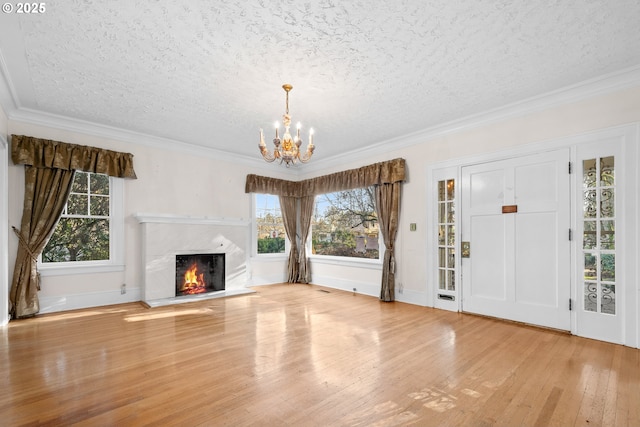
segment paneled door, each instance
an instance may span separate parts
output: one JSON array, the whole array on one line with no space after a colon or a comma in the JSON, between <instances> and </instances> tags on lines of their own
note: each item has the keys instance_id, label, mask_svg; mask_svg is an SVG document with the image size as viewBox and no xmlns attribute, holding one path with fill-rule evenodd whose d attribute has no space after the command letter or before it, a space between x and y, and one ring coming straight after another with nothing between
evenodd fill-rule
<instances>
[{"instance_id":1,"label":"paneled door","mask_svg":"<svg viewBox=\"0 0 640 427\"><path fill-rule=\"evenodd\" d=\"M461 176L462 204L461 214L462 270L462 311L496 317L564 330L571 330L570 308L570 198L569 149L562 149L522 157L463 167Z\"/></svg>"}]
</instances>

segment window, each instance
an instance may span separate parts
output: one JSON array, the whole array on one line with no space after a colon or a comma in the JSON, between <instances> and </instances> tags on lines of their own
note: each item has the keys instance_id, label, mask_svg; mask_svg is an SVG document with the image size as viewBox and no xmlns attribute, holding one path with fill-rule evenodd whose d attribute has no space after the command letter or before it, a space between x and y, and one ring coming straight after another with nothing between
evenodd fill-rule
<instances>
[{"instance_id":1,"label":"window","mask_svg":"<svg viewBox=\"0 0 640 427\"><path fill-rule=\"evenodd\" d=\"M455 291L455 181L452 179L438 181L438 250L438 289L443 290Z\"/></svg>"},{"instance_id":2,"label":"window","mask_svg":"<svg viewBox=\"0 0 640 427\"><path fill-rule=\"evenodd\" d=\"M257 254L281 254L285 252L286 239L286 235L278 196L266 194L255 194L255 219L257 235Z\"/></svg>"},{"instance_id":3,"label":"window","mask_svg":"<svg viewBox=\"0 0 640 427\"><path fill-rule=\"evenodd\" d=\"M616 315L616 271L615 267L616 249L615 174L614 157L605 157L583 160L583 246L584 268L583 284L584 288L584 310L594 312Z\"/></svg>"},{"instance_id":4,"label":"window","mask_svg":"<svg viewBox=\"0 0 640 427\"><path fill-rule=\"evenodd\" d=\"M70 194L54 232L42 252L40 267L44 272L78 267L114 266L122 251L119 247L123 242L122 188L121 180L112 179L107 175L76 171Z\"/></svg>"},{"instance_id":5,"label":"window","mask_svg":"<svg viewBox=\"0 0 640 427\"><path fill-rule=\"evenodd\" d=\"M316 196L314 213L312 219L312 254L334 256L374 259L379 259L380 244L379 239L379 228L375 206L374 187L367 187Z\"/></svg>"}]
</instances>

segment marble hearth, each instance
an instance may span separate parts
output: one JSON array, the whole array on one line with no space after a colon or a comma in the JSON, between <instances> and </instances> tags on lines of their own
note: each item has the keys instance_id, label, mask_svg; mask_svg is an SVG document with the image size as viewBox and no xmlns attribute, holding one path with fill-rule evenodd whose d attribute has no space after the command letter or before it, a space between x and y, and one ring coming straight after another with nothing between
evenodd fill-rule
<instances>
[{"instance_id":1,"label":"marble hearth","mask_svg":"<svg viewBox=\"0 0 640 427\"><path fill-rule=\"evenodd\" d=\"M134 215L142 226L143 300L149 306L155 306L249 293L254 292L247 288L248 276L247 269L250 244L250 222L242 219L234 219L143 214ZM177 254L199 254L202 253L225 253L225 290L206 294L188 295L176 297L175 274Z\"/></svg>"}]
</instances>

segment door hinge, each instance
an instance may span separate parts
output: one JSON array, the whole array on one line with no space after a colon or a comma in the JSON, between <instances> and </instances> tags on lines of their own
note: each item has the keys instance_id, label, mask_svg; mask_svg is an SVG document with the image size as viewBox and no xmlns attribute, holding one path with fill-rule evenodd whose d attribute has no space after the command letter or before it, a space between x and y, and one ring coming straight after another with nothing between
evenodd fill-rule
<instances>
[{"instance_id":1,"label":"door hinge","mask_svg":"<svg viewBox=\"0 0 640 427\"><path fill-rule=\"evenodd\" d=\"M573 234L572 229L569 229L568 235L569 241L572 241L573 239Z\"/></svg>"},{"instance_id":2,"label":"door hinge","mask_svg":"<svg viewBox=\"0 0 640 427\"><path fill-rule=\"evenodd\" d=\"M570 297L569 302L569 311L572 311L572 304L573 306L572 301L572 300Z\"/></svg>"},{"instance_id":3,"label":"door hinge","mask_svg":"<svg viewBox=\"0 0 640 427\"><path fill-rule=\"evenodd\" d=\"M568 173L571 174L572 174L572 162L569 162L568 165Z\"/></svg>"}]
</instances>

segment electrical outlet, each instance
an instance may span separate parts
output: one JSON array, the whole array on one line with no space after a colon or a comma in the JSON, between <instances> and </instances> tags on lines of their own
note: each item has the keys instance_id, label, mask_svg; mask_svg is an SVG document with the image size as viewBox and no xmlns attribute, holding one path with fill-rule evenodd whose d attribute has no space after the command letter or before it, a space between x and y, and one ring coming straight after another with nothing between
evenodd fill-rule
<instances>
[{"instance_id":1,"label":"electrical outlet","mask_svg":"<svg viewBox=\"0 0 640 427\"><path fill-rule=\"evenodd\" d=\"M121 294L126 294L126 284L122 284L121 287Z\"/></svg>"},{"instance_id":2,"label":"electrical outlet","mask_svg":"<svg viewBox=\"0 0 640 427\"><path fill-rule=\"evenodd\" d=\"M398 290L399 294L403 294L403 284L401 283L399 283Z\"/></svg>"}]
</instances>

